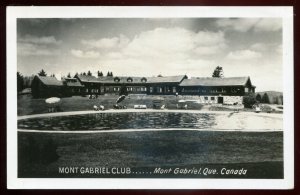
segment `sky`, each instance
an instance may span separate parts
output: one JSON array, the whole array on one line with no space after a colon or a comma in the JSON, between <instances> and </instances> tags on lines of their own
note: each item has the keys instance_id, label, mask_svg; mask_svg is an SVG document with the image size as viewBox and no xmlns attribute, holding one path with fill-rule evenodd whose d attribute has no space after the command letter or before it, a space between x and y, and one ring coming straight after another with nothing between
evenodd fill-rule
<instances>
[{"instance_id":1,"label":"sky","mask_svg":"<svg viewBox=\"0 0 300 195\"><path fill-rule=\"evenodd\" d=\"M269 90L282 91L282 20L277 18L144 18L52 18L44 19L17 19L17 70L26 76L36 74L43 68L48 75L54 74L58 77L66 75L90 71L95 75L98 70L106 75L107 71L111 71L118 76L156 76L160 74L166 76L186 74L190 77L211 77L216 66L222 66L225 77L250 76L252 82L256 87L256 91L265 91Z\"/></svg>"}]
</instances>

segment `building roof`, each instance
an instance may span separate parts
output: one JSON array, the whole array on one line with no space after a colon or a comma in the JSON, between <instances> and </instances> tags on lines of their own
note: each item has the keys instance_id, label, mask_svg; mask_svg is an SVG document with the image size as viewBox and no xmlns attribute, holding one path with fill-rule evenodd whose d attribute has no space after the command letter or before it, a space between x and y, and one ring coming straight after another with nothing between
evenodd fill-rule
<instances>
[{"instance_id":1,"label":"building roof","mask_svg":"<svg viewBox=\"0 0 300 195\"><path fill-rule=\"evenodd\" d=\"M188 77L185 75L179 75L177 76L170 76L154 77L148 77L147 80L148 78L148 83L173 83L171 82L179 83L184 79Z\"/></svg>"},{"instance_id":2,"label":"building roof","mask_svg":"<svg viewBox=\"0 0 300 195\"><path fill-rule=\"evenodd\" d=\"M251 82L249 77L227 77L223 78L209 77L193 77L190 79L186 79L181 82L183 83L180 83L180 86L245 86L248 81L249 80L251 84Z\"/></svg>"},{"instance_id":3,"label":"building roof","mask_svg":"<svg viewBox=\"0 0 300 195\"><path fill-rule=\"evenodd\" d=\"M67 86L74 87L83 87L85 86L81 84L77 78L63 78L64 82Z\"/></svg>"},{"instance_id":4,"label":"building roof","mask_svg":"<svg viewBox=\"0 0 300 195\"><path fill-rule=\"evenodd\" d=\"M116 77L108 76L102 76L104 77L99 77L98 80L102 83L123 83L121 84L126 83L145 83L147 82L147 78L145 77L135 77L127 76L129 77L119 76L114 76Z\"/></svg>"},{"instance_id":5,"label":"building roof","mask_svg":"<svg viewBox=\"0 0 300 195\"><path fill-rule=\"evenodd\" d=\"M58 80L54 77L44 76L37 76L39 75L35 76L44 84L50 86L62 86L63 84L62 82Z\"/></svg>"},{"instance_id":6,"label":"building roof","mask_svg":"<svg viewBox=\"0 0 300 195\"><path fill-rule=\"evenodd\" d=\"M180 83L185 77L186 79L186 75L173 76L155 77L145 77L125 76L105 76L99 77L97 78L93 76L81 75L77 75L77 77L81 82L85 82L104 83L115 83L126 84L130 83L134 84L151 83Z\"/></svg>"},{"instance_id":7,"label":"building roof","mask_svg":"<svg viewBox=\"0 0 300 195\"><path fill-rule=\"evenodd\" d=\"M99 81L95 76L81 75L77 75L76 77L82 82L99 82Z\"/></svg>"}]
</instances>

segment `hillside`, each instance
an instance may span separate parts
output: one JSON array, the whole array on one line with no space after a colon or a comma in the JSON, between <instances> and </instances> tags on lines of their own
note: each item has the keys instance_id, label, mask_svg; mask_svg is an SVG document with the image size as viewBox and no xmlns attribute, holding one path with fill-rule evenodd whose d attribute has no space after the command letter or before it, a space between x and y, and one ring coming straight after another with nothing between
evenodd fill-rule
<instances>
[{"instance_id":1,"label":"hillside","mask_svg":"<svg viewBox=\"0 0 300 195\"><path fill-rule=\"evenodd\" d=\"M256 92L256 95L260 94L260 95L262 98L265 93L268 95L270 102L270 103L275 104L278 102L278 104L282 104L283 97L283 93L282 92L274 91L265 91L261 92Z\"/></svg>"}]
</instances>

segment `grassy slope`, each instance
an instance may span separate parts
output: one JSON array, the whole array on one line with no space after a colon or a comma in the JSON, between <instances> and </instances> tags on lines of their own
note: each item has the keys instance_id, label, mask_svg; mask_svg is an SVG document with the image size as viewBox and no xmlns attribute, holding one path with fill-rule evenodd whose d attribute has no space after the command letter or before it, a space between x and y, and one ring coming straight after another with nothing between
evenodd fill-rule
<instances>
[{"instance_id":1,"label":"grassy slope","mask_svg":"<svg viewBox=\"0 0 300 195\"><path fill-rule=\"evenodd\" d=\"M129 167L136 171L153 171L153 167L206 167L219 168L223 167L242 168L249 169L247 177L252 178L282 178L282 165L283 155L282 132L250 133L228 132L217 132L177 131L163 131L159 132L146 132L87 134L56 134L34 133L18 133L19 167L19 177L112 177L107 175L64 175L58 174L58 167L63 166L105 167ZM138 177L148 177L148 175L141 175ZM135 174L127 177L137 177ZM115 175L113 177L120 177Z\"/></svg>"},{"instance_id":2,"label":"grassy slope","mask_svg":"<svg viewBox=\"0 0 300 195\"><path fill-rule=\"evenodd\" d=\"M96 99L88 99L87 97L73 96L74 97L62 98L61 102L60 107L63 111L71 111L92 110L94 105L104 105L105 109L112 109L118 97L119 96L100 96ZM134 95L136 96L131 96L124 98L126 99L119 104L121 105L125 105L129 108L133 108L134 105L141 104L147 105L147 108L152 108L153 104L153 100L161 99L168 109L176 109L176 105L178 101L175 96L142 96ZM18 96L18 116L33 114L46 113L48 112L48 106L45 102L45 99L33 99L28 95ZM190 102L187 101L188 109L201 109L203 105Z\"/></svg>"}]
</instances>

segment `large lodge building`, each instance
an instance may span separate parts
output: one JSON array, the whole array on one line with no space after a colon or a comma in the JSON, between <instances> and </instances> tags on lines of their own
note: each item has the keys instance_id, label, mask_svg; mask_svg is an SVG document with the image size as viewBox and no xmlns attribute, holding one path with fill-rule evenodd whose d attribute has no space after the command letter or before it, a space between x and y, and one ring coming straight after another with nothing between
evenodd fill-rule
<instances>
[{"instance_id":1,"label":"large lodge building","mask_svg":"<svg viewBox=\"0 0 300 195\"><path fill-rule=\"evenodd\" d=\"M64 78L60 81L54 77L40 76L35 76L32 83L32 94L34 98L58 96L95 95L118 94L122 91L128 94L162 95L199 96L200 103L216 103L227 104L242 103L243 96L244 96L250 93L255 93L255 87L251 82L250 77L226 77L222 78L204 77L193 77L188 79L187 75L154 77L130 77L108 76L104 76L98 77L82 75L77 75L73 78Z\"/></svg>"}]
</instances>

